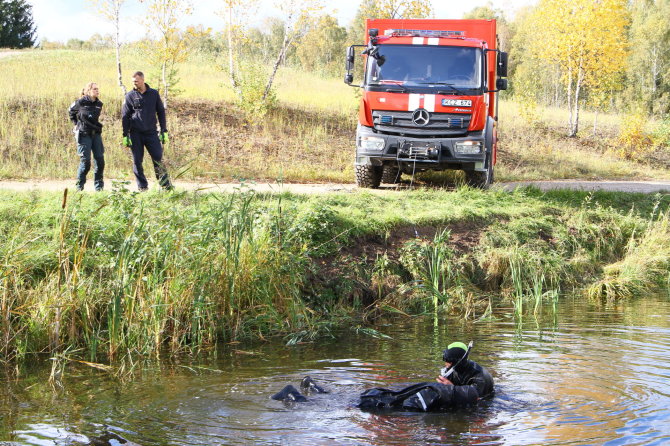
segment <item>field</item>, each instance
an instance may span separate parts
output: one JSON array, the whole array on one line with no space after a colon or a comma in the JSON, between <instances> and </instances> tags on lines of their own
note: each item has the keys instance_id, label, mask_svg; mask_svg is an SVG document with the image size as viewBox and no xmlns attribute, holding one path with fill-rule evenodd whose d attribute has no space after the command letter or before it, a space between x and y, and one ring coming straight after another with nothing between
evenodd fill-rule
<instances>
[{"instance_id":1,"label":"field","mask_svg":"<svg viewBox=\"0 0 670 446\"><path fill-rule=\"evenodd\" d=\"M357 91L337 79L327 79L289 68L282 68L277 79L278 107L260 120L247 115L236 105L226 75L218 68L220 61L195 56L180 68L180 96L169 100L168 125L172 140L165 153L170 170L183 179L210 179L227 181L237 179L301 182L353 182L352 160L357 108ZM100 83L105 112L106 177L131 179L129 152L121 146L120 112L121 102L120 89L115 84L114 58L111 51L33 50L0 60L0 160L0 178L74 178L78 160L66 111L84 84L92 79ZM670 178L666 156L632 162L615 156L621 116L599 114L597 132L593 132L594 113L583 112L582 131L577 138L566 138L566 111L555 109L538 109L530 120L518 104L508 99L500 103L500 152L496 175L497 181L567 178L596 179ZM150 71L136 61L144 60L138 50L127 50L123 62L127 75L138 68L147 71L149 85L153 83ZM452 181L459 176L451 174L423 175L427 181Z\"/></svg>"}]
</instances>

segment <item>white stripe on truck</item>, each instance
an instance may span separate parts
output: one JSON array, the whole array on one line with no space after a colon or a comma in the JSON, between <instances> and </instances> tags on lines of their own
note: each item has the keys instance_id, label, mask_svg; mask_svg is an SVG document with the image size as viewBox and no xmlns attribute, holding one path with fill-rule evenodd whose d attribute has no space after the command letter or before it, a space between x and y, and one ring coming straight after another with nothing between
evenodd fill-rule
<instances>
[{"instance_id":1,"label":"white stripe on truck","mask_svg":"<svg viewBox=\"0 0 670 446\"><path fill-rule=\"evenodd\" d=\"M409 94L408 111L413 111L419 108L420 106L420 99L421 95L419 94Z\"/></svg>"},{"instance_id":2,"label":"white stripe on truck","mask_svg":"<svg viewBox=\"0 0 670 446\"><path fill-rule=\"evenodd\" d=\"M432 112L436 111L435 110L435 95L431 94L428 94L424 95L424 107L427 111Z\"/></svg>"}]
</instances>

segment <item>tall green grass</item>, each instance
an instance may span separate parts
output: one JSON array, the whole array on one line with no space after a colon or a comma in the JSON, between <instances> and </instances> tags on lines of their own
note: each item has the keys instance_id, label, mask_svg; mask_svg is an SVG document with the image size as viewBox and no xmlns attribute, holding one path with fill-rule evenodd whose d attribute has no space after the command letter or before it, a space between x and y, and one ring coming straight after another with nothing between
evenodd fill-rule
<instances>
[{"instance_id":1,"label":"tall green grass","mask_svg":"<svg viewBox=\"0 0 670 446\"><path fill-rule=\"evenodd\" d=\"M610 301L620 298L628 298L657 292L668 288L670 281L670 216L666 211L657 218L652 218L646 230L632 235L624 256L619 261L606 265L603 270L605 277L588 287L587 294L593 299L602 299Z\"/></svg>"},{"instance_id":2,"label":"tall green grass","mask_svg":"<svg viewBox=\"0 0 670 446\"><path fill-rule=\"evenodd\" d=\"M125 357L193 352L236 339L285 335L290 343L330 333L346 324L386 314L431 314L437 320L444 311L460 312L469 319L491 314L493 306L513 304L518 315L539 311L543 303L567 292L579 291L602 279L619 284L609 288L630 290L612 298L668 288L668 198L626 194L542 193L534 189L480 191L465 187L451 192L432 190L376 193L332 194L309 198L290 194L257 194L244 189L232 194L129 192L122 183L113 191L94 195L0 192L0 345L0 360L6 361L45 351L92 361Z\"/></svg>"},{"instance_id":3,"label":"tall green grass","mask_svg":"<svg viewBox=\"0 0 670 446\"><path fill-rule=\"evenodd\" d=\"M172 353L210 345L217 341L273 331L302 328L309 324L310 318L300 304L299 293L302 278L300 252L275 243L263 216L253 205L254 195L246 192L202 200L196 198L190 206L179 206L180 197L141 200L126 192L118 191L99 200L87 202L80 196L71 198L60 212L49 209L53 227L52 236L41 236L39 229L5 227L8 243L3 249L4 264L2 273L5 355L21 355L46 349L57 351L66 346L84 349L91 360L102 354L113 357L129 351L141 354L156 354L166 345ZM45 253L38 263L20 257L33 251ZM29 215L30 220L40 217Z\"/></svg>"}]
</instances>

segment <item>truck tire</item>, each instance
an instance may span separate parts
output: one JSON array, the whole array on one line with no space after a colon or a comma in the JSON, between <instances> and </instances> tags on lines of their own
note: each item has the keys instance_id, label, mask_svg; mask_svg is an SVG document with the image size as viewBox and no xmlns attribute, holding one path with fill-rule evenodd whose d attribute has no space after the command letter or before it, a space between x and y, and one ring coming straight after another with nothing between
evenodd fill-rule
<instances>
[{"instance_id":1,"label":"truck tire","mask_svg":"<svg viewBox=\"0 0 670 446\"><path fill-rule=\"evenodd\" d=\"M389 165L385 165L382 172L381 181L382 183L391 184L395 184L400 183L400 179L401 175L399 168L397 166Z\"/></svg>"},{"instance_id":2,"label":"truck tire","mask_svg":"<svg viewBox=\"0 0 670 446\"><path fill-rule=\"evenodd\" d=\"M356 165L355 168L355 172L356 180L358 187L367 188L378 188L380 184L382 175L382 166Z\"/></svg>"},{"instance_id":3,"label":"truck tire","mask_svg":"<svg viewBox=\"0 0 670 446\"><path fill-rule=\"evenodd\" d=\"M488 189L494 180L494 168L492 165L489 165L486 171L482 172L474 171L465 171L466 177L466 183L470 186L476 188L484 189ZM490 161L486 163L490 164Z\"/></svg>"}]
</instances>

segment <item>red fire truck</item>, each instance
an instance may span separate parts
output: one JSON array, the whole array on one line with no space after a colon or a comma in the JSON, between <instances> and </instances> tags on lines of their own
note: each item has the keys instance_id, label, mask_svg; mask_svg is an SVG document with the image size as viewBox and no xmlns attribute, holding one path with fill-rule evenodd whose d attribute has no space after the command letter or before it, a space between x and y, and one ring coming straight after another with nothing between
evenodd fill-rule
<instances>
[{"instance_id":1,"label":"red fire truck","mask_svg":"<svg viewBox=\"0 0 670 446\"><path fill-rule=\"evenodd\" d=\"M398 183L401 175L430 170L460 169L464 171L468 184L486 189L492 182L496 160L498 91L507 89L507 53L497 50L496 20L480 20L394 19L376 20L368 19L366 45L352 45L347 52L345 83L363 89L356 136L355 170L357 183L360 187L377 188L381 182ZM361 48L365 70L362 85L352 85L355 55Z\"/></svg>"}]
</instances>

